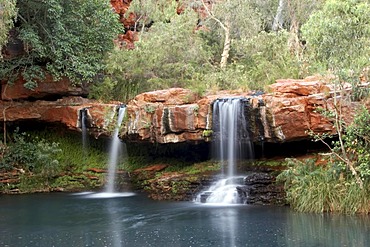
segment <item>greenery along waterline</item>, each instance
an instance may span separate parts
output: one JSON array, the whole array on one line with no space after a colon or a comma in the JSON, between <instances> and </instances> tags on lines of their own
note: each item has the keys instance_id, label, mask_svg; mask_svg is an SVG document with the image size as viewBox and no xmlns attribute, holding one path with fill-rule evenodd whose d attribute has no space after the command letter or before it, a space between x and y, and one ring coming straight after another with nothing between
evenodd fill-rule
<instances>
[{"instance_id":1,"label":"greenery along waterline","mask_svg":"<svg viewBox=\"0 0 370 247\"><path fill-rule=\"evenodd\" d=\"M287 194L287 199L293 208L303 212L340 212L349 214L360 213L370 213L370 132L369 128L370 124L370 113L366 108L362 108L358 112L352 123L345 130L342 135L339 135L339 140L334 142L332 148L324 165L316 166L312 160L307 160L304 162L296 160L289 160L290 167L278 176L278 180L284 181Z\"/></svg>"},{"instance_id":2,"label":"greenery along waterline","mask_svg":"<svg viewBox=\"0 0 370 247\"><path fill-rule=\"evenodd\" d=\"M77 190L95 188L102 186L104 182L104 178L105 174L89 172L89 168L106 169L108 157L105 149L100 142L95 143L91 140L89 149L87 153L82 149L81 135L67 132L59 133L48 130L49 131L37 131L26 133L20 133L16 131L8 142L7 146L2 145L1 154L3 158L0 163L0 169L6 173L5 171L21 171L18 179L18 183L6 185L2 184L1 190L10 192L15 190L21 193L40 191L65 190Z\"/></svg>"},{"instance_id":3,"label":"greenery along waterline","mask_svg":"<svg viewBox=\"0 0 370 247\"><path fill-rule=\"evenodd\" d=\"M89 144L87 150L83 150L82 139L81 134L67 131L59 130L52 128L51 129L23 132L16 130L8 141L6 146L1 144L1 153L0 170L5 174L13 174L16 170L18 174L13 177L17 182L5 184L0 184L0 190L4 193L25 193L55 191L76 191L101 188L104 185L105 173L95 173L94 171L106 170L108 162L108 148L110 144L109 138L101 138L97 140L93 138L89 138ZM127 149L131 155L126 158L121 157L120 161L118 164L118 169L130 172L153 165L162 164L166 164L167 168L155 176L161 176L162 172L177 172L187 176L195 175L221 169L219 165L212 162L208 162L200 163L199 161L204 159L204 157L197 157L196 153L187 160L185 157L189 147L179 146L162 146L154 147L150 144L141 146L133 145ZM173 158L175 154L183 156L180 160ZM198 149L191 148L193 152Z\"/></svg>"}]
</instances>

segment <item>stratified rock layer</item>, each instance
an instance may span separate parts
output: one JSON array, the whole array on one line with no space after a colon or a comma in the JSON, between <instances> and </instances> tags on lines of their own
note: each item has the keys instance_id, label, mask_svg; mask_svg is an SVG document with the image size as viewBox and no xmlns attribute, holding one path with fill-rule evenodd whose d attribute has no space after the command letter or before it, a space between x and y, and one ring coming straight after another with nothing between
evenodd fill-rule
<instances>
[{"instance_id":1,"label":"stratified rock layer","mask_svg":"<svg viewBox=\"0 0 370 247\"><path fill-rule=\"evenodd\" d=\"M336 133L332 123L320 113L320 111L333 109L333 105L338 103L342 95L337 95L332 86L314 77L303 80L281 80L270 86L271 93L261 94L254 94L250 92L220 92L200 97L189 89L175 88L145 93L138 95L127 104L127 115L120 135L122 139L134 142L174 143L185 142L202 142L212 140L212 103L219 98L241 97L245 99L244 115L249 119L249 131L254 142L283 142L309 138L309 132L322 133ZM104 133L109 134L116 117L116 111L121 102L106 104L76 96L69 96L53 101L40 100L34 101L23 101L32 98L39 98L32 93L24 94L20 88L19 93L15 88L11 95L7 88L0 105L0 121L14 122L20 120L33 120L49 122L59 122L71 129L80 130L80 111L86 108L88 115L88 128L90 132L99 135ZM79 89L69 91L70 85L66 86L66 82L64 80L57 82L49 82L54 83L51 87L41 85L34 91L44 95L48 93L56 95L55 89L65 88L67 96L75 94ZM346 120L350 121L357 103L346 104L342 101L342 113ZM65 94L57 92L61 95Z\"/></svg>"}]
</instances>

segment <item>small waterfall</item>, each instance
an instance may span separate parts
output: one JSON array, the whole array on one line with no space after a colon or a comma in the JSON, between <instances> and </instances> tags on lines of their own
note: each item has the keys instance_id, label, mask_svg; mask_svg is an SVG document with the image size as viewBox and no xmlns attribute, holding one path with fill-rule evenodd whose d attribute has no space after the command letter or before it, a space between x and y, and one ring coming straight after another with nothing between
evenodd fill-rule
<instances>
[{"instance_id":1,"label":"small waterfall","mask_svg":"<svg viewBox=\"0 0 370 247\"><path fill-rule=\"evenodd\" d=\"M86 108L84 108L79 111L79 115L80 123L82 134L82 139L83 153L85 159L88 155L88 149L89 143L87 130L88 120L88 109Z\"/></svg>"},{"instance_id":2,"label":"small waterfall","mask_svg":"<svg viewBox=\"0 0 370 247\"><path fill-rule=\"evenodd\" d=\"M120 106L118 114L118 117L115 130L112 137L112 140L110 148L109 157L108 171L107 180L107 184L105 190L106 193L114 193L115 189L114 187L115 183L116 170L121 143L119 136L119 131L126 111L126 107L124 106Z\"/></svg>"},{"instance_id":3,"label":"small waterfall","mask_svg":"<svg viewBox=\"0 0 370 247\"><path fill-rule=\"evenodd\" d=\"M220 160L223 164L223 178L210 187L208 190L198 195L196 201L210 203L235 204L241 202L238 198L236 187L243 184L243 177L236 176L237 172L237 164L240 159L253 159L254 154L253 149L253 144L248 131L249 127L249 124L244 114L246 105L248 105L248 99L242 98L229 98L225 99L219 99L213 103L213 130L212 155L214 159Z\"/></svg>"}]
</instances>

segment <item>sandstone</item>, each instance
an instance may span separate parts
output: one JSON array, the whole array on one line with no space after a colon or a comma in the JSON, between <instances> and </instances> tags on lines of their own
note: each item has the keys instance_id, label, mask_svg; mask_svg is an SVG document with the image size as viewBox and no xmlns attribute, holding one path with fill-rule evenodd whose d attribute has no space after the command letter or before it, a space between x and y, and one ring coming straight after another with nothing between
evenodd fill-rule
<instances>
[{"instance_id":1,"label":"sandstone","mask_svg":"<svg viewBox=\"0 0 370 247\"><path fill-rule=\"evenodd\" d=\"M186 103L194 103L197 98L197 96L195 93L188 89L178 88L169 88L171 89L163 90L159 90L151 92L143 93L135 97L135 100L141 102L139 101L146 102L160 102L164 104L171 105L178 105Z\"/></svg>"},{"instance_id":2,"label":"sandstone","mask_svg":"<svg viewBox=\"0 0 370 247\"><path fill-rule=\"evenodd\" d=\"M212 106L214 101L219 98L240 97L245 98L245 114L249 122L249 131L254 142L285 142L311 138L309 132L335 134L332 120L325 117L321 112L333 110L335 104L342 103L342 113L346 122L351 122L356 108L359 103L340 101L342 96L333 91L331 84L323 84L314 77L312 82L307 78L303 80L291 80L279 81L277 86L271 85L272 92L264 94L256 94L252 92L220 92L200 97L190 90L179 88L173 88L143 93L137 96L127 104L126 115L120 137L128 142L151 142L155 143L206 142L212 140ZM60 123L73 130L81 131L80 112L86 108L88 132L96 136L102 135L109 135L114 128L117 115L117 110L122 102L114 102L106 104L80 97L69 96L53 101L40 100L34 101L2 101L0 105L0 121L11 121L27 120ZM303 89L296 89L301 85ZM345 91L350 89L345 87ZM328 87L331 91L327 92Z\"/></svg>"},{"instance_id":3,"label":"sandstone","mask_svg":"<svg viewBox=\"0 0 370 247\"><path fill-rule=\"evenodd\" d=\"M98 135L106 133L109 133L108 129L114 122L114 115L116 114L117 104L102 104L95 101L86 99L81 97L73 97L72 96L53 101L45 101L41 100L30 102L2 101L0 105L0 121L6 121L10 122L22 120L43 121L53 123L60 123L66 126L67 128L79 131L81 127L80 122L80 111L85 108L88 109L88 126L91 132L92 133Z\"/></svg>"},{"instance_id":4,"label":"sandstone","mask_svg":"<svg viewBox=\"0 0 370 247\"><path fill-rule=\"evenodd\" d=\"M45 79L37 82L37 87L31 90L24 87L25 80L21 77L17 79L14 83L8 84L7 81L3 81L1 86L1 100L11 100L28 99L30 98L35 99L39 99L44 97L59 96L68 96L72 95L77 96L82 95L86 95L86 93L81 87L73 86L67 78L63 78L58 81L54 81L52 76L47 73Z\"/></svg>"}]
</instances>

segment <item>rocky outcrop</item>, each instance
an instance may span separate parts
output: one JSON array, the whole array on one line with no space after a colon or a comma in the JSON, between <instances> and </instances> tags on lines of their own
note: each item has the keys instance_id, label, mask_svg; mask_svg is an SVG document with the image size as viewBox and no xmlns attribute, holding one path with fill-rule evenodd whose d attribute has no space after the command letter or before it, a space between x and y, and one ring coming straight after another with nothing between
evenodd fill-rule
<instances>
[{"instance_id":1,"label":"rocky outcrop","mask_svg":"<svg viewBox=\"0 0 370 247\"><path fill-rule=\"evenodd\" d=\"M44 80L40 81L37 81L37 87L32 90L24 87L25 81L22 77L20 77L12 83L8 83L4 80L1 85L1 100L8 101L8 100L39 99L47 97L48 98L60 98L64 96L76 96L87 95L87 91L80 86L74 86L67 78L63 78L58 81L53 80L53 78L50 74L46 74Z\"/></svg>"},{"instance_id":2,"label":"rocky outcrop","mask_svg":"<svg viewBox=\"0 0 370 247\"><path fill-rule=\"evenodd\" d=\"M138 95L127 104L127 112L120 135L123 140L134 142L150 142L155 143L206 142L212 140L212 103L219 98L240 97L244 98L244 114L248 119L248 128L254 142L285 142L309 138L309 131L334 134L335 130L331 121L323 116L319 111L333 108L335 101L339 102L343 95L337 95L332 86L315 77L311 77L304 80L281 80L270 86L270 92L265 94L249 92L219 92L201 97L189 89L175 88L145 93ZM87 126L90 132L96 135L109 134L116 119L116 109L122 103L116 102L106 104L80 97L70 96L51 101L42 100L30 101L24 100L35 99L47 94L63 95L62 91L68 95L78 94L81 89L77 88L73 89L65 80L60 81L40 83L38 88L33 91L11 86L3 88L2 99L0 106L0 121L14 122L20 120L32 120L61 123L72 129L79 130L81 126L79 117L81 109L87 109ZM358 103L347 104L342 100L342 113L349 122ZM350 90L349 86L344 90Z\"/></svg>"},{"instance_id":3,"label":"rocky outcrop","mask_svg":"<svg viewBox=\"0 0 370 247\"><path fill-rule=\"evenodd\" d=\"M122 137L132 141L146 141L162 143L172 143L188 141L196 142L209 140L212 128L212 104L217 98L238 97L245 97L245 114L248 118L249 126L254 142L283 142L309 138L309 132L334 134L335 130L331 121L320 113L320 110L328 110L333 109L335 96L339 102L339 97L330 84L326 84L316 77L310 77L303 80L281 80L270 86L271 93L263 94L220 92L216 94L199 97L190 90L176 89L162 90L138 95L135 99L128 103L128 121L126 125L126 131L122 133ZM343 100L342 105L343 116L350 122L356 103L347 104Z\"/></svg>"},{"instance_id":4,"label":"rocky outcrop","mask_svg":"<svg viewBox=\"0 0 370 247\"><path fill-rule=\"evenodd\" d=\"M87 123L90 133L94 134L97 136L101 134L108 133L115 120L114 116L115 116L117 109L117 104L99 104L96 102L80 97L67 97L54 101L47 101L43 100L22 102L16 101L2 101L0 105L0 121L14 122L15 121L40 121L52 123L59 123L64 125L68 128L74 130L80 130L81 127L80 114L81 109L88 109Z\"/></svg>"}]
</instances>

